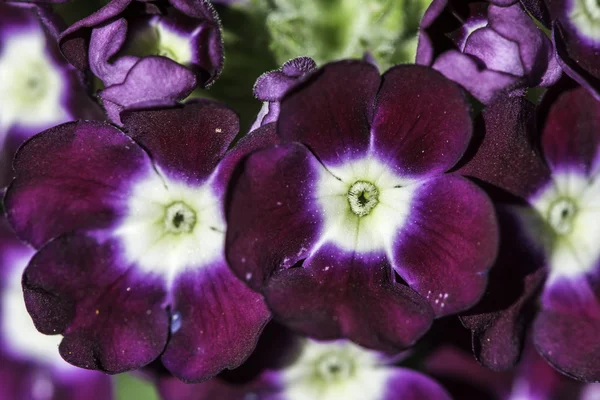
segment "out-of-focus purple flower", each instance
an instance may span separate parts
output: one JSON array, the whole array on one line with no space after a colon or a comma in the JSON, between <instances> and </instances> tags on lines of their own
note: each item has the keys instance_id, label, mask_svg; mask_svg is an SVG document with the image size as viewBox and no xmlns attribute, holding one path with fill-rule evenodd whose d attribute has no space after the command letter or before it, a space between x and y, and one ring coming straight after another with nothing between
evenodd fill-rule
<instances>
[{"instance_id":1,"label":"out-of-focus purple flower","mask_svg":"<svg viewBox=\"0 0 600 400\"><path fill-rule=\"evenodd\" d=\"M26 310L21 287L21 278L23 271L34 253L33 249L21 243L10 229L5 219L1 217L0 222L0 398L5 399L84 400L90 399L107 400L112 398L112 386L110 377L97 372L82 370L66 363L58 353L59 336L44 336L37 331Z\"/></svg>"},{"instance_id":2,"label":"out-of-focus purple flower","mask_svg":"<svg viewBox=\"0 0 600 400\"><path fill-rule=\"evenodd\" d=\"M600 103L581 87L565 90L553 89L545 97L541 111L542 122L541 139L543 159L532 143L538 143L538 138L527 129L526 121L533 117L532 107L517 99L502 99L489 106L484 115L486 132L477 153L460 171L484 182L505 194L505 202L498 207L501 235L500 255L491 275L489 290L480 303L461 319L472 330L476 356L484 365L496 369L509 368L519 359L524 331L534 318L533 340L539 352L558 370L577 379L588 381L600 380L600 344L596 338L600 327L599 278L600 247L599 180L600 166Z\"/></svg>"},{"instance_id":3,"label":"out-of-focus purple flower","mask_svg":"<svg viewBox=\"0 0 600 400\"><path fill-rule=\"evenodd\" d=\"M443 384L456 399L519 400L596 400L600 394L600 384L583 384L570 379L552 369L544 359L538 355L533 345L528 342L522 361L511 371L499 372L493 371L482 366L473 359L472 355L458 347L444 345L435 350L425 361L425 371Z\"/></svg>"},{"instance_id":4,"label":"out-of-focus purple flower","mask_svg":"<svg viewBox=\"0 0 600 400\"><path fill-rule=\"evenodd\" d=\"M444 173L455 165L467 148L471 136L472 124L466 99L458 86L430 68L411 65L392 68L382 78L374 65L358 61L343 61L326 65L287 93L282 102L276 129L282 144L251 154L240 166L240 173L233 185L228 215L227 258L235 273L250 286L264 295L270 308L281 321L297 330L320 339L348 338L366 347L392 351L411 345L429 328L433 318L465 310L478 301L486 286L488 270L495 259L497 247L496 219L492 204L480 189L460 176Z\"/></svg>"},{"instance_id":5,"label":"out-of-focus purple flower","mask_svg":"<svg viewBox=\"0 0 600 400\"><path fill-rule=\"evenodd\" d=\"M270 354L258 354L264 350L268 350L279 359L274 362L268 359L264 361L264 367L248 381L241 383L232 383L218 378L196 385L186 385L172 378L159 379L158 387L164 400L235 400L244 399L267 400L301 400L308 399L331 400L345 399L378 400L450 400L450 396L438 383L421 373L394 365L394 358L384 354L363 348L345 340L322 342L296 336L284 331L278 334L286 334L290 337L285 346L271 342L271 347L275 344L278 349L263 349L268 345L262 340L253 356L268 358ZM247 367L255 369L258 365L250 360Z\"/></svg>"},{"instance_id":6,"label":"out-of-focus purple flower","mask_svg":"<svg viewBox=\"0 0 600 400\"><path fill-rule=\"evenodd\" d=\"M286 92L292 88L297 83L307 74L314 71L317 67L315 61L308 57L298 57L287 62L278 70L265 73L258 78L254 87L254 96L264 103L254 123L250 129L252 131L266 124L276 121L280 110L280 102L283 98Z\"/></svg>"},{"instance_id":7,"label":"out-of-focus purple flower","mask_svg":"<svg viewBox=\"0 0 600 400\"><path fill-rule=\"evenodd\" d=\"M448 0L434 0L422 19L416 63L431 66L441 72L447 77L459 83L483 103L489 103L501 90L520 95L525 88L551 85L557 81L561 73L551 42L528 15L518 1Z\"/></svg>"},{"instance_id":8,"label":"out-of-focus purple flower","mask_svg":"<svg viewBox=\"0 0 600 400\"><path fill-rule=\"evenodd\" d=\"M75 122L55 127L32 138L18 153L14 162L16 177L5 197L8 219L20 237L39 249L24 274L23 283L27 307L40 332L64 334L59 350L64 359L77 366L116 373L141 367L160 357L165 366L180 379L194 381L205 379L226 368L235 368L250 354L263 327L271 317L260 296L246 287L228 268L224 256L225 221L223 207L226 185L235 163L249 150L274 142L273 126L266 125L231 150L227 150L239 129L238 117L230 110L214 102L202 101L176 108L129 111L121 114L127 135L111 125L93 122Z\"/></svg>"},{"instance_id":9,"label":"out-of-focus purple flower","mask_svg":"<svg viewBox=\"0 0 600 400\"><path fill-rule=\"evenodd\" d=\"M19 6L0 3L0 187L5 186L10 180L11 174L10 163L15 151L22 142L34 134L57 124L79 118L91 119L100 116L100 110L87 95L85 89L81 83L80 74L62 58L58 50L57 39L60 24L56 17L47 8L32 6Z\"/></svg>"},{"instance_id":10,"label":"out-of-focus purple flower","mask_svg":"<svg viewBox=\"0 0 600 400\"><path fill-rule=\"evenodd\" d=\"M220 21L209 0L171 0L167 1L113 0L93 14L75 23L60 35L60 45L64 55L72 64L81 70L90 69L103 83L105 88L99 95L111 120L120 125L119 112L135 105L155 103L173 103L186 97L198 86L208 86L217 78L223 66L223 50Z\"/></svg>"},{"instance_id":11,"label":"out-of-focus purple flower","mask_svg":"<svg viewBox=\"0 0 600 400\"><path fill-rule=\"evenodd\" d=\"M597 1L587 0L529 0L543 10L546 5L552 24L552 32L559 61L566 74L590 91L596 99L600 101L600 5Z\"/></svg>"}]
</instances>

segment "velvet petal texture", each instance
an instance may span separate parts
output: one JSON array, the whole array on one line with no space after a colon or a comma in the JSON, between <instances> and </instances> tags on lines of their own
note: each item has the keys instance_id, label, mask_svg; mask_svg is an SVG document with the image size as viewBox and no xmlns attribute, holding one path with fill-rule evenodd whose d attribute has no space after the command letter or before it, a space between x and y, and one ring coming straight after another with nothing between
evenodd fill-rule
<instances>
[{"instance_id":1,"label":"velvet petal texture","mask_svg":"<svg viewBox=\"0 0 600 400\"><path fill-rule=\"evenodd\" d=\"M485 294L480 302L460 317L463 324L472 331L472 345L475 356L481 364L493 370L507 370L516 364L520 358L526 331L530 325L535 312L535 303L547 274L544 265L544 257L540 250L532 252L533 243L523 232L519 212L528 212L515 207L499 207L498 211L501 241L498 258L489 276L489 285Z\"/></svg>"},{"instance_id":2,"label":"velvet petal texture","mask_svg":"<svg viewBox=\"0 0 600 400\"><path fill-rule=\"evenodd\" d=\"M456 164L468 147L472 129L468 106L460 88L432 69L420 66L395 67L379 79L373 66L365 62L342 61L325 65L298 84L284 97L276 127L281 144L253 153L240 163L231 187L227 212L228 227L226 248L227 260L237 276L263 295L278 319L309 335L328 339L346 337L366 346L389 351L411 345L428 329L432 316L448 315L472 306L482 294L497 250L497 230L494 210L486 194L464 178L443 174ZM355 190L361 190L366 199L355 199ZM366 323L376 317L378 324ZM369 316L369 307L378 311Z\"/></svg>"},{"instance_id":3,"label":"velvet petal texture","mask_svg":"<svg viewBox=\"0 0 600 400\"><path fill-rule=\"evenodd\" d=\"M103 239L104 233L95 238L93 234L79 235L65 235L51 242L37 253L24 275L23 282L26 305L39 331L48 334L62 333L64 337L59 349L63 358L73 364L87 369L98 369L115 373L133 369L146 364L157 358L166 345L169 327L169 317L162 305L165 295L165 289L159 279L140 276L122 260L122 249L117 241Z\"/></svg>"},{"instance_id":4,"label":"velvet petal texture","mask_svg":"<svg viewBox=\"0 0 600 400\"><path fill-rule=\"evenodd\" d=\"M380 76L375 66L363 62L341 61L326 65L288 94L283 100L278 121L278 133L283 140L302 142L326 164L335 165L349 158L357 157L369 147L369 128L373 115L373 101L380 84Z\"/></svg>"},{"instance_id":5,"label":"velvet petal texture","mask_svg":"<svg viewBox=\"0 0 600 400\"><path fill-rule=\"evenodd\" d=\"M73 122L54 127L32 138L17 154L14 163L16 176L5 198L8 220L21 238L38 247L59 234L79 229L102 228L110 226L123 212L123 200L129 189L129 182L136 177L153 169L149 157L129 138L110 125L99 122Z\"/></svg>"},{"instance_id":6,"label":"velvet petal texture","mask_svg":"<svg viewBox=\"0 0 600 400\"><path fill-rule=\"evenodd\" d=\"M598 266L592 276L585 276L578 279L567 279L553 282L545 287L542 299L543 307L535 322L534 329L534 341L541 355L556 368L567 375L580 380L598 382L600 375L600 367L597 362L600 356L600 346L597 339L597 333L600 328L600 304L598 300L598 295L600 288L598 277Z\"/></svg>"},{"instance_id":7,"label":"velvet petal texture","mask_svg":"<svg viewBox=\"0 0 600 400\"><path fill-rule=\"evenodd\" d=\"M239 131L239 121L236 114L228 108L220 104L208 101L196 101L187 103L185 107L172 108L155 110L142 110L131 112L125 112L122 116L128 135L150 152L155 163L170 177L191 184L199 184L206 180L226 153L229 146ZM163 132L171 132L175 137L168 136Z\"/></svg>"},{"instance_id":8,"label":"velvet petal texture","mask_svg":"<svg viewBox=\"0 0 600 400\"><path fill-rule=\"evenodd\" d=\"M387 384L387 389L382 400L392 400L397 399L399 394L402 393L402 399L411 400L451 400L450 395L436 382L429 377L417 372L405 369L398 368L390 374Z\"/></svg>"},{"instance_id":9,"label":"velvet petal texture","mask_svg":"<svg viewBox=\"0 0 600 400\"><path fill-rule=\"evenodd\" d=\"M213 376L225 368L232 369L240 365L250 354L254 348L264 326L270 318L270 314L261 298L234 276L225 263L207 267L197 273L182 274L174 287L174 301L172 307L173 316L169 345L161 358L166 367L179 378L185 381L194 381L200 376Z\"/></svg>"},{"instance_id":10,"label":"velvet petal texture","mask_svg":"<svg viewBox=\"0 0 600 400\"><path fill-rule=\"evenodd\" d=\"M486 188L497 201L512 198L526 199L532 196L550 180L550 171L541 154L535 147L536 138L534 136L535 123L534 105L525 99L502 96L485 108L482 113L482 117L477 125L474 140L469 151L457 170L462 175L474 178L486 184Z\"/></svg>"},{"instance_id":11,"label":"velvet petal texture","mask_svg":"<svg viewBox=\"0 0 600 400\"><path fill-rule=\"evenodd\" d=\"M227 232L226 254L232 269L240 279L244 280L252 287L259 290L272 273L278 269L289 268L306 257L306 253L316 241L320 227L319 211L313 197L315 191L314 182L322 168L306 147L298 144L281 145L258 151L247 158L240 167L245 171L233 183L227 218L235 223L229 225ZM247 207L250 200L253 207Z\"/></svg>"},{"instance_id":12,"label":"velvet petal texture","mask_svg":"<svg viewBox=\"0 0 600 400\"><path fill-rule=\"evenodd\" d=\"M471 137L472 123L469 113L469 106L460 88L437 72L425 67L409 66L399 66L391 69L383 75L383 83L377 95L374 118L371 130L372 135L370 151L386 161L389 167L402 177L420 179L445 172L455 165L465 151ZM447 99L442 103L438 102L440 97Z\"/></svg>"},{"instance_id":13,"label":"velvet petal texture","mask_svg":"<svg viewBox=\"0 0 600 400\"><path fill-rule=\"evenodd\" d=\"M496 218L493 206L483 191L463 178L450 175L434 178L424 182L419 187L411 205L411 222L400 230L394 240L392 258L394 268L407 283L429 301L437 316L452 314L469 308L479 300L487 284L487 273L495 259L498 247Z\"/></svg>"},{"instance_id":14,"label":"velvet petal texture","mask_svg":"<svg viewBox=\"0 0 600 400\"><path fill-rule=\"evenodd\" d=\"M273 125L265 125L227 153L227 149L238 132L239 122L234 113L220 104L206 101L198 101L167 109L129 110L121 114L128 135L109 125L89 122L66 124L37 136L24 146L15 164L17 176L7 195L8 216L20 211L13 223L22 237L43 245L25 273L24 285L27 306L38 329L44 332L64 335L60 350L63 357L77 366L113 373L139 368L163 355L163 362L176 377L188 381L202 381L227 368L235 368L249 355L270 315L260 295L250 290L227 268L224 258L225 223L223 217L227 183L234 171L234 164L259 147L274 143ZM22 201L33 192L39 204ZM30 229L31 218L37 218L37 230ZM84 187L84 191L74 193L74 187Z\"/></svg>"},{"instance_id":15,"label":"velvet petal texture","mask_svg":"<svg viewBox=\"0 0 600 400\"><path fill-rule=\"evenodd\" d=\"M292 268L275 274L265 289L265 296L270 307L278 318L294 329L321 339L330 339L346 337L366 347L380 349L392 352L399 347L409 347L429 329L433 316L431 309L425 300L405 285L395 282L385 255L359 255L341 251L332 246L325 246L304 263L303 268Z\"/></svg>"},{"instance_id":16,"label":"velvet petal texture","mask_svg":"<svg viewBox=\"0 0 600 400\"><path fill-rule=\"evenodd\" d=\"M596 99L583 88L579 87L560 95L550 108L548 118L545 123L542 139L543 152L548 163L553 170L575 168L580 169L588 175L593 175L599 172L598 150L600 146L600 135L597 130L600 125L600 101Z\"/></svg>"}]
</instances>

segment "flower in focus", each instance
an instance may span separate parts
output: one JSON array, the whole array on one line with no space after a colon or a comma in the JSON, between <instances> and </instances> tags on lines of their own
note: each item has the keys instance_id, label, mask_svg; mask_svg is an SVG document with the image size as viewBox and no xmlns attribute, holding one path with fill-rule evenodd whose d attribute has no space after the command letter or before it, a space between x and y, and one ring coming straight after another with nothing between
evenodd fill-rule
<instances>
[{"instance_id":1,"label":"flower in focus","mask_svg":"<svg viewBox=\"0 0 600 400\"><path fill-rule=\"evenodd\" d=\"M69 365L58 354L57 347L60 340L60 336L44 336L37 331L26 311L21 284L22 273L35 251L20 242L14 235L3 217L0 221L0 392L0 398L5 399L60 400L91 399L106 400L112 398L112 388L111 379L106 375L93 371L86 371Z\"/></svg>"},{"instance_id":2,"label":"flower in focus","mask_svg":"<svg viewBox=\"0 0 600 400\"><path fill-rule=\"evenodd\" d=\"M18 146L25 140L34 134L57 124L79 118L93 118L99 115L99 109L87 96L78 72L61 57L57 45L57 38L60 24L56 17L45 8L12 5L1 3L0 8L0 187L5 186L10 180L10 162Z\"/></svg>"},{"instance_id":3,"label":"flower in focus","mask_svg":"<svg viewBox=\"0 0 600 400\"><path fill-rule=\"evenodd\" d=\"M254 95L257 99L262 101L263 105L254 123L250 129L252 131L263 125L276 121L279 114L280 106L280 102L283 98L286 92L289 90L307 74L314 71L317 67L315 61L308 57L299 57L286 62L282 66L279 70L272 71L265 73L258 78L254 87Z\"/></svg>"},{"instance_id":4,"label":"flower in focus","mask_svg":"<svg viewBox=\"0 0 600 400\"><path fill-rule=\"evenodd\" d=\"M257 6L265 9L267 27L270 34L270 47L274 52L276 60L281 64L295 57L306 56L313 58L318 64L345 58L362 58L366 52L375 59L377 64L386 69L394 64L414 61L418 23L430 0L334 0L277 0L268 2L257 0Z\"/></svg>"},{"instance_id":5,"label":"flower in focus","mask_svg":"<svg viewBox=\"0 0 600 400\"><path fill-rule=\"evenodd\" d=\"M225 221L222 209L226 184L236 161L254 147L271 143L274 136L269 125L256 131L227 152L239 128L237 117L230 109L205 100L176 108L133 111L121 114L127 135L108 123L76 122L58 126L36 136L23 146L15 158L16 177L5 197L8 219L20 237L39 249L24 273L23 284L27 307L38 329L45 334L61 333L64 337L58 350L64 359L80 367L115 373L142 367L158 357L175 376L187 381L204 380L224 369L236 367L250 354L263 327L271 317L260 296L249 289L231 273L226 264L223 252Z\"/></svg>"},{"instance_id":6,"label":"flower in focus","mask_svg":"<svg viewBox=\"0 0 600 400\"><path fill-rule=\"evenodd\" d=\"M478 301L486 285L488 270L496 257L497 239L495 214L491 203L483 191L460 176L445 173L457 163L469 144L472 126L468 105L460 88L437 72L422 66L401 66L393 68L381 77L374 65L363 62L345 61L326 65L294 88L283 98L276 129L282 144L251 154L240 166L240 173L232 183L231 202L228 206L227 259L237 275L265 297L270 308L283 323L305 334L321 339L346 337L366 347L390 351L413 344L429 327L433 318L465 310Z\"/></svg>"},{"instance_id":7,"label":"flower in focus","mask_svg":"<svg viewBox=\"0 0 600 400\"><path fill-rule=\"evenodd\" d=\"M596 335L600 328L600 311L598 279L598 264L600 260L600 248L597 244L600 239L599 218L600 103L581 87L562 90L552 89L542 102L541 157L532 144L537 142L536 138L528 135L525 122L532 117L531 107L518 103L522 100L499 101L486 111L486 133L477 155L460 170L508 194L498 207L501 233L500 255L490 278L490 289L480 304L462 317L464 324L473 330L475 354L483 364L494 369L508 368L518 360L525 329L534 317L532 339L540 354L561 372L579 380L596 381L600 379L600 366L594 360L600 359L600 348ZM508 120L523 124L515 130Z\"/></svg>"},{"instance_id":8,"label":"flower in focus","mask_svg":"<svg viewBox=\"0 0 600 400\"><path fill-rule=\"evenodd\" d=\"M94 75L100 79L105 87L99 95L109 116L113 122L120 124L119 112L136 104L175 102L188 96L198 85L209 86L218 76L223 66L223 53L219 19L213 7L208 0L189 1L179 0L170 0L167 6L159 1L113 0L99 10L70 26L60 37L60 45L64 55L72 64L81 70L90 69Z\"/></svg>"},{"instance_id":9,"label":"flower in focus","mask_svg":"<svg viewBox=\"0 0 600 400\"><path fill-rule=\"evenodd\" d=\"M418 64L429 65L463 86L480 101L487 104L501 91L510 91L519 95L528 87L549 86L555 83L560 76L561 70L555 57L552 43L517 1L490 0L486 1L434 0L426 12L421 23L419 43L416 60Z\"/></svg>"},{"instance_id":10,"label":"flower in focus","mask_svg":"<svg viewBox=\"0 0 600 400\"><path fill-rule=\"evenodd\" d=\"M158 381L161 394L165 400L206 400L213 399L230 400L248 398L259 400L336 400L340 399L381 400L403 399L408 400L450 400L449 394L437 383L421 373L394 365L394 359L382 353L366 349L346 340L323 342L291 335L287 332L288 338L286 343L270 341L270 345L277 345L277 360L266 359L264 368L248 381L243 383L234 383L216 378L210 381L196 385L186 385L173 379L165 378ZM267 352L260 345L252 357L260 356L265 357ZM251 359L247 364L253 364L251 368L255 369L259 365ZM276 349L271 349L270 353L274 353Z\"/></svg>"}]
</instances>

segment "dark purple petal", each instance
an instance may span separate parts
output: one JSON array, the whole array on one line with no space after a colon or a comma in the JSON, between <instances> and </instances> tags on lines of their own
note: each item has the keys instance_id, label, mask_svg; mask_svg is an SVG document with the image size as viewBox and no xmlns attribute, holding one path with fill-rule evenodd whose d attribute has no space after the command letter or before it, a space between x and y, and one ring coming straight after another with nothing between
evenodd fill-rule
<instances>
[{"instance_id":1,"label":"dark purple petal","mask_svg":"<svg viewBox=\"0 0 600 400\"><path fill-rule=\"evenodd\" d=\"M418 66L397 66L384 73L382 86L377 97L372 128L371 150L387 163L389 167L394 169L396 174L404 177L419 178L435 175L446 171L456 164L466 150L471 137L472 127L469 106L460 87L429 68Z\"/></svg>"},{"instance_id":2,"label":"dark purple petal","mask_svg":"<svg viewBox=\"0 0 600 400\"><path fill-rule=\"evenodd\" d=\"M593 98L591 94L583 88L579 87L560 94L551 105L543 128L542 137L543 152L550 167L554 170L561 168L577 168L589 175L597 173L600 166L598 158L598 149L600 145L600 101Z\"/></svg>"},{"instance_id":3,"label":"dark purple petal","mask_svg":"<svg viewBox=\"0 0 600 400\"><path fill-rule=\"evenodd\" d=\"M167 175L171 178L194 185L200 184L206 180L226 152L229 146L239 131L239 119L233 111L221 104L210 101L195 101L180 107L132 111L122 113L121 118L126 132L149 152L155 164Z\"/></svg>"},{"instance_id":4,"label":"dark purple petal","mask_svg":"<svg viewBox=\"0 0 600 400\"><path fill-rule=\"evenodd\" d=\"M503 90L507 90L517 85L520 78L503 72L486 69L481 69L472 58L455 50L449 50L436 58L433 64L433 68L439 71L445 76L461 85L475 97L482 102L486 104L492 101L493 97L499 92Z\"/></svg>"},{"instance_id":5,"label":"dark purple petal","mask_svg":"<svg viewBox=\"0 0 600 400\"><path fill-rule=\"evenodd\" d=\"M111 86L103 90L99 94L109 117L115 124L122 125L119 115L121 111L130 108L134 108L145 103L159 101L176 101L184 99L193 91L197 84L196 77L191 70L165 57L144 57L130 69L123 83Z\"/></svg>"},{"instance_id":6,"label":"dark purple petal","mask_svg":"<svg viewBox=\"0 0 600 400\"><path fill-rule=\"evenodd\" d=\"M550 28L551 22L550 16L544 0L520 0L524 8L535 18L539 21L542 22L545 27Z\"/></svg>"},{"instance_id":7,"label":"dark purple petal","mask_svg":"<svg viewBox=\"0 0 600 400\"><path fill-rule=\"evenodd\" d=\"M464 326L472 330L473 338L473 352L480 363L493 370L505 370L514 366L520 358L523 345L523 338L533 316L538 293L547 274L545 267L545 258L539 251L535 251L535 246L525 233L515 209L503 207L498 209L500 232L500 248L498 258L490 274L489 285L481 301L461 317Z\"/></svg>"},{"instance_id":8,"label":"dark purple petal","mask_svg":"<svg viewBox=\"0 0 600 400\"><path fill-rule=\"evenodd\" d=\"M237 400L244 399L247 393L246 389L241 385L231 384L220 379L218 377L199 384L187 384L173 377L161 379L158 384L158 390L163 400Z\"/></svg>"},{"instance_id":9,"label":"dark purple petal","mask_svg":"<svg viewBox=\"0 0 600 400\"><path fill-rule=\"evenodd\" d=\"M88 121L68 123L48 130L36 136L26 143L17 154L14 163L16 177L6 195L5 204L9 221L20 237L37 247L62 233L84 228L91 229L110 226L121 213L131 180L151 170L152 166L149 157L128 137L108 124Z\"/></svg>"},{"instance_id":10,"label":"dark purple petal","mask_svg":"<svg viewBox=\"0 0 600 400\"><path fill-rule=\"evenodd\" d=\"M267 124L242 137L231 150L229 150L223 159L219 162L213 181L213 186L217 188L217 192L222 194L225 199L225 192L236 167L243 158L256 150L276 144L279 140L276 134L276 129L275 124Z\"/></svg>"},{"instance_id":11,"label":"dark purple petal","mask_svg":"<svg viewBox=\"0 0 600 400\"><path fill-rule=\"evenodd\" d=\"M326 65L305 81L297 86L283 99L277 127L278 134L285 141L300 141L313 151L320 160L327 164L336 165L365 151L369 144L369 126L373 113L373 103L380 84L380 78L378 70L370 64L357 61L341 61Z\"/></svg>"},{"instance_id":12,"label":"dark purple petal","mask_svg":"<svg viewBox=\"0 0 600 400\"><path fill-rule=\"evenodd\" d=\"M52 370L41 365L26 363L21 363L13 359L0 357L0 398L10 400L34 400L38 399L53 400L110 400L114 398L112 381L110 376L95 371L88 371L68 366L60 370Z\"/></svg>"},{"instance_id":13,"label":"dark purple petal","mask_svg":"<svg viewBox=\"0 0 600 400\"><path fill-rule=\"evenodd\" d=\"M163 304L166 295L162 280L158 277L140 275L133 267L124 261L124 254L117 241L106 239L106 231L95 234L74 234L64 235L48 244L37 253L26 270L23 279L23 284L27 308L37 328L43 333L65 335L58 350L65 360L79 367L117 373L142 367L157 358L166 345L169 327L169 318Z\"/></svg>"},{"instance_id":14,"label":"dark purple petal","mask_svg":"<svg viewBox=\"0 0 600 400\"><path fill-rule=\"evenodd\" d=\"M596 272L595 276L582 276L578 278L566 278L548 282L544 290L542 302L542 309L534 322L534 342L541 355L553 366L564 374L576 379L586 381L600 381L600 365L597 361L600 357L600 343L597 336L600 331L600 304L597 297L600 292L600 283Z\"/></svg>"},{"instance_id":15,"label":"dark purple petal","mask_svg":"<svg viewBox=\"0 0 600 400\"><path fill-rule=\"evenodd\" d=\"M498 98L484 109L482 113L482 122L476 130L476 135L469 155L464 163L457 171L461 175L472 177L492 187L489 192L497 200L505 200L504 192L523 200L529 199L550 181L550 172L541 155L534 149L534 105L525 99L517 97L503 97ZM494 189L500 189L501 193L494 193Z\"/></svg>"},{"instance_id":16,"label":"dark purple petal","mask_svg":"<svg viewBox=\"0 0 600 400\"><path fill-rule=\"evenodd\" d=\"M447 315L468 309L479 300L485 289L487 282L487 274L496 257L498 245L498 235L495 211L491 202L482 190L467 180L454 175L445 175L423 182L417 190L411 203L410 219L400 230L394 239L393 248L393 267L410 286L428 300L437 316Z\"/></svg>"},{"instance_id":17,"label":"dark purple petal","mask_svg":"<svg viewBox=\"0 0 600 400\"><path fill-rule=\"evenodd\" d=\"M391 373L386 384L386 391L382 399L385 400L394 400L398 399L409 400L451 400L450 395L439 384L429 377L423 374L403 368L394 368Z\"/></svg>"},{"instance_id":18,"label":"dark purple petal","mask_svg":"<svg viewBox=\"0 0 600 400\"><path fill-rule=\"evenodd\" d=\"M412 345L428 330L432 322L433 313L425 300L405 285L394 282L393 274L385 255L361 255L340 250L332 246L325 246L305 261L302 267L292 268L276 273L268 282L264 292L266 300L275 317L291 328L318 339L328 339L347 338L366 347L392 352Z\"/></svg>"},{"instance_id":19,"label":"dark purple petal","mask_svg":"<svg viewBox=\"0 0 600 400\"><path fill-rule=\"evenodd\" d=\"M559 63L562 68L568 76L587 89L596 99L600 101L600 69L598 66L598 48L583 46L583 49L578 49L577 46L571 46L567 38L569 34L565 28L559 23L555 22L552 29L553 38Z\"/></svg>"},{"instance_id":20,"label":"dark purple petal","mask_svg":"<svg viewBox=\"0 0 600 400\"><path fill-rule=\"evenodd\" d=\"M173 314L169 344L162 358L164 365L177 377L186 382L199 381L215 375L224 369L232 369L238 367L252 352L264 327L270 318L270 313L267 309L261 296L247 287L228 268L224 262L211 266L204 267L196 273L181 274L174 286L174 301L171 307Z\"/></svg>"},{"instance_id":21,"label":"dark purple petal","mask_svg":"<svg viewBox=\"0 0 600 400\"><path fill-rule=\"evenodd\" d=\"M240 175L233 181L227 212L226 256L229 264L238 277L244 280L252 287L258 290L275 269L292 266L304 258L317 239L320 230L319 207L313 196L316 192L316 181L322 168L312 154L300 143L274 146L251 154L240 166Z\"/></svg>"}]
</instances>

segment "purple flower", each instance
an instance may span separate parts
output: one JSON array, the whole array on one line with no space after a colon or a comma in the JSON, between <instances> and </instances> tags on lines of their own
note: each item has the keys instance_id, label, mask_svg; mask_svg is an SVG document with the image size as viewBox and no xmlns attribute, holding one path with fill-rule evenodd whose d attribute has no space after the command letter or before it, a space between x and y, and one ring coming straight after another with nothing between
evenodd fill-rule
<instances>
[{"instance_id":1,"label":"purple flower","mask_svg":"<svg viewBox=\"0 0 600 400\"><path fill-rule=\"evenodd\" d=\"M227 218L228 222L226 253L230 265L238 276L264 295L270 308L281 321L302 333L322 339L346 337L366 347L392 351L413 344L429 327L433 318L465 310L478 301L486 285L487 273L496 255L497 243L496 220L492 204L480 189L460 176L444 173L456 164L468 147L472 128L468 105L459 87L429 68L411 65L392 68L382 78L374 66L364 62L342 61L324 66L289 92L282 101L276 129L282 144L253 153L240 165L240 173L233 185Z\"/></svg>"},{"instance_id":2,"label":"purple flower","mask_svg":"<svg viewBox=\"0 0 600 400\"><path fill-rule=\"evenodd\" d=\"M363 348L346 340L324 342L293 336L284 343L270 341L269 345L262 340L253 357L263 356L265 367L249 381L244 383L234 382L230 383L218 378L196 385L186 385L174 379L164 378L159 380L158 387L164 400L236 400L243 399L268 400L299 400L310 399L329 400L348 399L385 400L399 399L408 400L450 400L449 395L439 384L421 373L394 365L394 359L385 354ZM241 368L255 368L259 365L252 360ZM276 353L277 359L269 358L265 350Z\"/></svg>"},{"instance_id":3,"label":"purple flower","mask_svg":"<svg viewBox=\"0 0 600 400\"><path fill-rule=\"evenodd\" d=\"M25 140L34 134L57 124L78 118L94 118L100 114L99 109L88 97L80 79L78 72L61 58L57 45L57 39L60 21L44 7L10 5L2 3L0 7L0 187L5 186L10 180L10 162L18 146Z\"/></svg>"},{"instance_id":4,"label":"purple flower","mask_svg":"<svg viewBox=\"0 0 600 400\"><path fill-rule=\"evenodd\" d=\"M480 179L505 195L498 207L501 235L500 255L490 277L490 287L482 302L461 319L473 331L474 349L479 361L495 370L511 367L519 358L524 333L537 311L533 325L533 341L541 355L563 373L580 380L595 381L600 380L600 346L596 335L600 328L600 311L598 278L600 257L600 238L598 204L600 153L600 103L581 87L565 90L553 89L545 97L540 116L542 120L541 140L543 159L532 144L539 140L526 126L533 118L532 106L525 101L516 99L500 100L489 106L484 115L486 132L477 154L459 172Z\"/></svg>"},{"instance_id":5,"label":"purple flower","mask_svg":"<svg viewBox=\"0 0 600 400\"><path fill-rule=\"evenodd\" d=\"M515 94L521 94L527 87L548 86L556 82L560 76L561 70L555 58L552 44L516 0L473 1L453 0L434 0L422 19L416 63L431 66L464 87L479 100L487 104L501 91L508 91Z\"/></svg>"},{"instance_id":6,"label":"purple flower","mask_svg":"<svg viewBox=\"0 0 600 400\"><path fill-rule=\"evenodd\" d=\"M0 399L34 399L57 400L96 399L103 400L112 398L112 385L109 377L97 372L87 371L71 366L60 357L57 348L60 336L44 336L37 331L26 311L21 284L22 273L35 251L20 242L9 228L5 218L0 218L0 225Z\"/></svg>"},{"instance_id":7,"label":"purple flower","mask_svg":"<svg viewBox=\"0 0 600 400\"><path fill-rule=\"evenodd\" d=\"M252 131L263 125L276 121L279 114L280 106L280 102L283 98L286 92L292 88L297 83L306 75L314 71L317 67L315 62L309 57L297 57L283 64L279 70L272 71L265 73L258 78L254 87L254 96L264 103L254 123L250 129Z\"/></svg>"},{"instance_id":8,"label":"purple flower","mask_svg":"<svg viewBox=\"0 0 600 400\"><path fill-rule=\"evenodd\" d=\"M131 0L113 0L93 14L75 23L61 34L60 44L64 55L73 65L82 70L90 69L103 82L105 89L99 93L110 119L120 125L119 112L125 108L130 108L137 104L170 103L186 98L198 85L209 86L218 76L223 66L223 52L219 20L213 7L208 0L183 0L155 1Z\"/></svg>"},{"instance_id":9,"label":"purple flower","mask_svg":"<svg viewBox=\"0 0 600 400\"><path fill-rule=\"evenodd\" d=\"M567 75L589 90L596 99L600 100L600 5L597 1L585 0L564 0L544 1L538 0L533 3L542 3L539 7L543 9L543 4L546 3L549 11L550 18L553 22L552 27L552 33L555 44L559 62Z\"/></svg>"},{"instance_id":10,"label":"purple flower","mask_svg":"<svg viewBox=\"0 0 600 400\"><path fill-rule=\"evenodd\" d=\"M237 160L255 147L273 142L272 127L266 126L241 141L234 149L226 151L239 130L237 115L219 104L206 101L190 103L180 108L126 112L121 114L127 135L107 123L75 122L55 127L36 136L23 146L15 158L16 177L5 197L8 219L20 237L39 249L24 274L23 283L27 307L40 332L63 334L59 350L64 359L77 366L116 373L141 367L160 357L165 366L176 376L189 382L205 379L226 368L235 368L250 354L261 331L270 316L260 296L244 286L227 268L223 252L225 221L222 209L226 184Z\"/></svg>"},{"instance_id":11,"label":"purple flower","mask_svg":"<svg viewBox=\"0 0 600 400\"><path fill-rule=\"evenodd\" d=\"M523 359L512 371L497 372L486 368L477 363L469 352L454 346L444 345L435 350L425 361L425 370L447 387L455 399L519 400L595 400L600 393L600 384L584 384L572 380L560 374L550 367L545 360L538 355L532 344L528 342Z\"/></svg>"}]
</instances>

